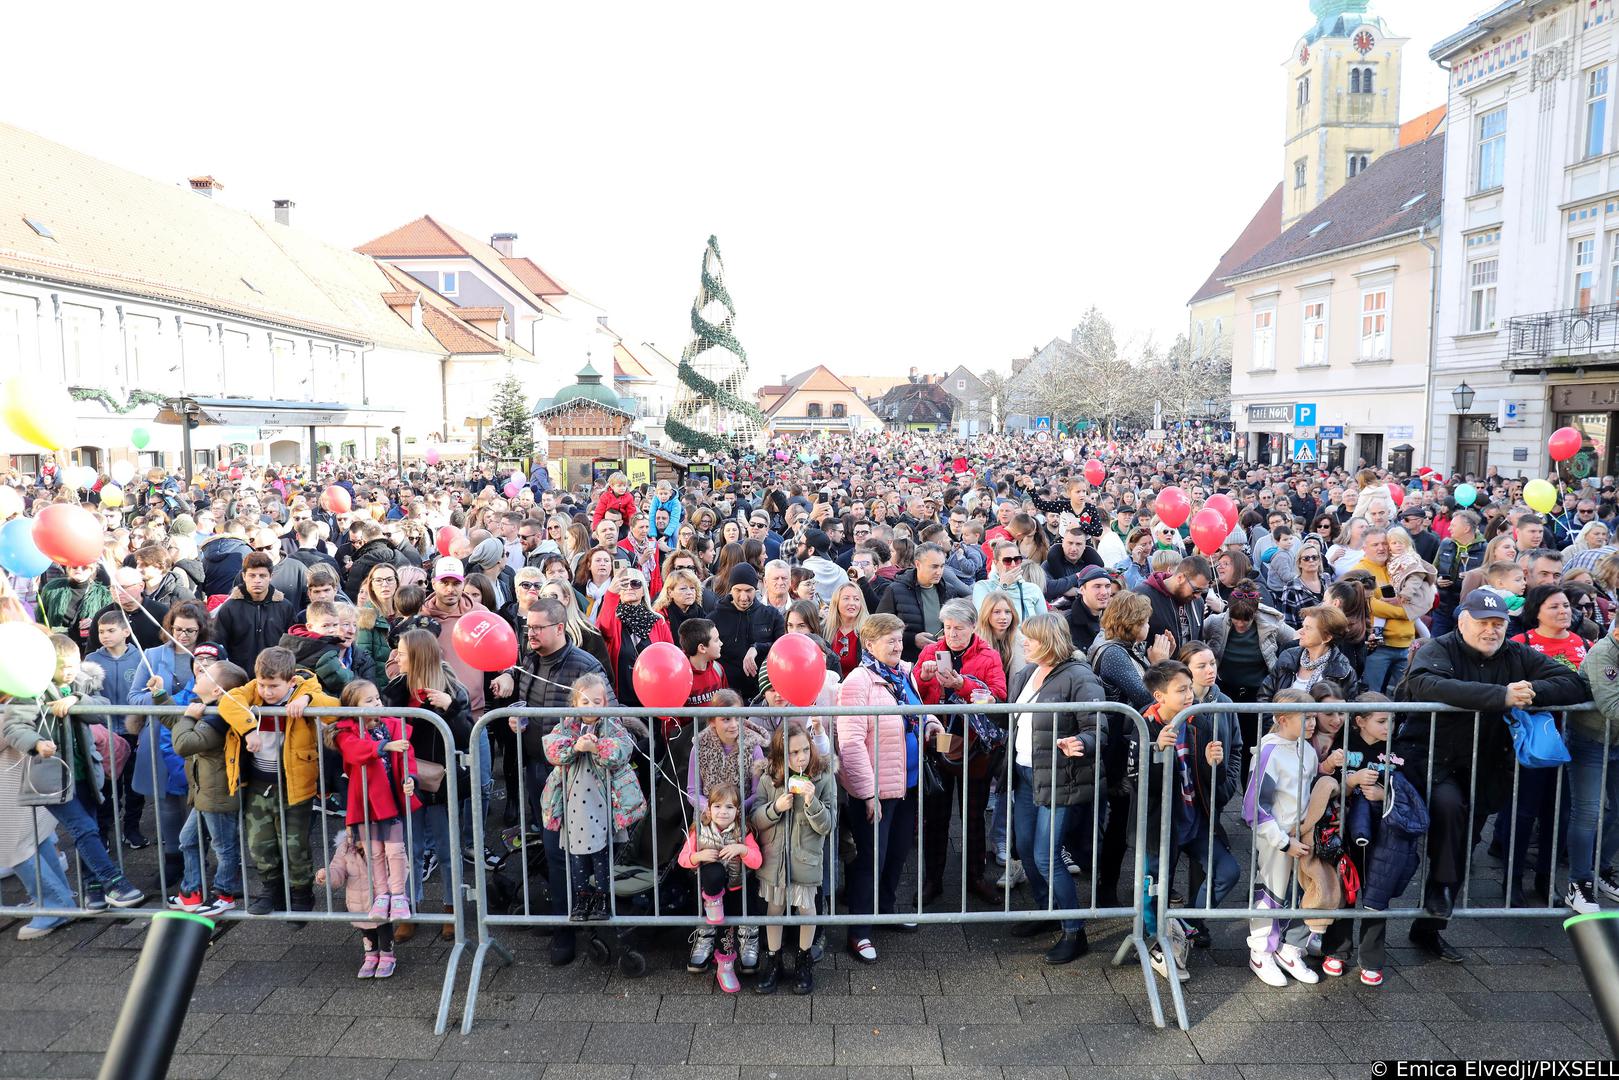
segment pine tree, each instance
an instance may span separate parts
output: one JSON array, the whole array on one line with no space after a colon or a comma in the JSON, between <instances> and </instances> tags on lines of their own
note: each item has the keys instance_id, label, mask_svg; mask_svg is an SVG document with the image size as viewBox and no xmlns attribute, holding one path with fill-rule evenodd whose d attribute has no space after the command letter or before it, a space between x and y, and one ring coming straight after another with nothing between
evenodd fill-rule
<instances>
[{"instance_id":1,"label":"pine tree","mask_svg":"<svg viewBox=\"0 0 1619 1080\"><path fill-rule=\"evenodd\" d=\"M705 449L714 452L750 446L758 441L765 420L759 409L741 396L748 369L746 354L733 332L735 307L723 281L723 264L715 237L710 236L704 254L700 288L690 311L693 336L683 352L677 373L682 388L665 424L665 431L680 445L689 450Z\"/></svg>"},{"instance_id":2,"label":"pine tree","mask_svg":"<svg viewBox=\"0 0 1619 1080\"><path fill-rule=\"evenodd\" d=\"M534 449L534 423L523 385L515 374L508 373L497 386L490 409L493 420L491 428L485 433L484 444L487 452L498 459L525 460L532 456Z\"/></svg>"}]
</instances>

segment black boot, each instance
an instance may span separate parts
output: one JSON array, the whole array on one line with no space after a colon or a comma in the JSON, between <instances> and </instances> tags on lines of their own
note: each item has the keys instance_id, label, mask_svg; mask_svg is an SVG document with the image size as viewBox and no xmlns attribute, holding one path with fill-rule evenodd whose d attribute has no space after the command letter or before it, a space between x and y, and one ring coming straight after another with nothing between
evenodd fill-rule
<instances>
[{"instance_id":1,"label":"black boot","mask_svg":"<svg viewBox=\"0 0 1619 1080\"><path fill-rule=\"evenodd\" d=\"M575 887L569 912L569 921L579 923L590 921L593 899L592 891L583 885Z\"/></svg>"},{"instance_id":2,"label":"black boot","mask_svg":"<svg viewBox=\"0 0 1619 1080\"><path fill-rule=\"evenodd\" d=\"M1084 929L1073 932L1065 932L1042 958L1047 965L1064 965L1088 953L1088 940Z\"/></svg>"},{"instance_id":3,"label":"black boot","mask_svg":"<svg viewBox=\"0 0 1619 1080\"><path fill-rule=\"evenodd\" d=\"M593 922L604 922L610 919L610 903L608 894L603 890L593 890L590 900L590 912L589 919Z\"/></svg>"},{"instance_id":4,"label":"black boot","mask_svg":"<svg viewBox=\"0 0 1619 1080\"><path fill-rule=\"evenodd\" d=\"M170 893L177 891L184 875L184 858L182 853L176 852L163 854L163 875Z\"/></svg>"},{"instance_id":5,"label":"black boot","mask_svg":"<svg viewBox=\"0 0 1619 1080\"><path fill-rule=\"evenodd\" d=\"M769 951L762 957L759 967L759 974L755 989L758 994L767 995L774 994L778 987L780 968L780 953L776 951Z\"/></svg>"},{"instance_id":6,"label":"black boot","mask_svg":"<svg viewBox=\"0 0 1619 1080\"><path fill-rule=\"evenodd\" d=\"M793 994L801 996L812 993L814 986L813 968L814 964L809 950L799 949L796 954L795 971L795 982L793 988Z\"/></svg>"},{"instance_id":7,"label":"black boot","mask_svg":"<svg viewBox=\"0 0 1619 1080\"><path fill-rule=\"evenodd\" d=\"M247 910L249 915L269 915L279 910L283 901L283 882L279 879L264 879L260 889L255 895Z\"/></svg>"}]
</instances>

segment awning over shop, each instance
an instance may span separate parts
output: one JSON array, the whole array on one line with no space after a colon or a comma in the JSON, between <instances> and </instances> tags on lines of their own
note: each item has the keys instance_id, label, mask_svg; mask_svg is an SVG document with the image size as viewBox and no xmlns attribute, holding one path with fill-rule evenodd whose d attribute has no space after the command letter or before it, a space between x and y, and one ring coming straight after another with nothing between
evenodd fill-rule
<instances>
[{"instance_id":1,"label":"awning over shop","mask_svg":"<svg viewBox=\"0 0 1619 1080\"><path fill-rule=\"evenodd\" d=\"M338 403L311 403L242 399L174 398L158 409L155 422L180 427L188 481L192 462L193 430L207 427L215 429L195 438L207 445L235 442L276 441L280 439L301 439L308 444L311 471L318 466L316 447L318 429L337 427L378 427L389 431L403 420L405 412ZM252 438L235 437L238 431L251 431Z\"/></svg>"}]
</instances>

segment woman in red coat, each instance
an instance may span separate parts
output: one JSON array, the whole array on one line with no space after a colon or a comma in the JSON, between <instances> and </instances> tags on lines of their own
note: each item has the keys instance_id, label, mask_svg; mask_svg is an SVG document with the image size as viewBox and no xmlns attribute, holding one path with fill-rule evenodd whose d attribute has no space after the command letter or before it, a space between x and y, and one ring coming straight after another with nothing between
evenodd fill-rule
<instances>
[{"instance_id":1,"label":"woman in red coat","mask_svg":"<svg viewBox=\"0 0 1619 1080\"><path fill-rule=\"evenodd\" d=\"M374 899L369 918L379 921L399 921L411 918L408 847L406 843L403 813L419 810L422 805L415 795L417 767L408 724L398 716L344 717L337 721L333 738L349 779L345 825L363 829L367 863L376 878L370 885ZM346 708L378 708L382 705L376 685L356 678L345 687L339 702Z\"/></svg>"},{"instance_id":2,"label":"woman in red coat","mask_svg":"<svg viewBox=\"0 0 1619 1080\"><path fill-rule=\"evenodd\" d=\"M674 642L666 619L648 606L648 583L642 570L621 566L603 598L596 622L603 636L609 657L608 673L618 700L622 705L634 707L641 705L634 689L632 674L635 662L641 652L654 642Z\"/></svg>"},{"instance_id":3,"label":"woman in red coat","mask_svg":"<svg viewBox=\"0 0 1619 1080\"><path fill-rule=\"evenodd\" d=\"M987 852L984 822L990 784L991 756L987 747L975 738L968 743L966 774L962 768L960 739L967 728L961 715L947 718L953 744L951 755L939 754L934 746L930 748L943 789L925 796L923 808L924 832L924 903L941 896L948 857L949 824L953 808L961 804L956 784L966 784L967 809L966 834L966 888L990 903L1000 903L1000 893L983 877ZM947 704L970 701L1006 702L1006 677L999 653L975 633L976 612L969 600L953 599L941 606L941 639L923 648L915 667L917 688L923 704Z\"/></svg>"}]
</instances>

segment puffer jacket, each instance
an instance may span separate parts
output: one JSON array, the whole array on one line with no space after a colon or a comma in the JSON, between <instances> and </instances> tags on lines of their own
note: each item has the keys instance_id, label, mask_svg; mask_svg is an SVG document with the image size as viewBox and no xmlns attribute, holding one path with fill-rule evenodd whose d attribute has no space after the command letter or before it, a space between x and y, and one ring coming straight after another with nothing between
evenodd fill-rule
<instances>
[{"instance_id":1,"label":"puffer jacket","mask_svg":"<svg viewBox=\"0 0 1619 1080\"><path fill-rule=\"evenodd\" d=\"M301 623L292 626L279 640L278 645L292 651L300 667L313 672L325 691L334 696L340 696L344 687L355 677L355 672L342 664L342 644L338 638L319 636L309 631L306 625Z\"/></svg>"},{"instance_id":2,"label":"puffer jacket","mask_svg":"<svg viewBox=\"0 0 1619 1080\"><path fill-rule=\"evenodd\" d=\"M344 592L351 597L360 596L366 578L376 565L392 565L399 568L408 564L408 560L382 536L364 543L355 554L352 565L343 579Z\"/></svg>"},{"instance_id":3,"label":"puffer jacket","mask_svg":"<svg viewBox=\"0 0 1619 1080\"><path fill-rule=\"evenodd\" d=\"M331 886L343 889L344 903L347 910L355 914L368 914L376 893L376 885L386 881L386 869L379 866L373 870L366 859L354 846L350 830L344 829L339 831L331 857L325 869L326 879ZM350 924L364 930L375 930L380 924L367 918Z\"/></svg>"},{"instance_id":4,"label":"puffer jacket","mask_svg":"<svg viewBox=\"0 0 1619 1080\"><path fill-rule=\"evenodd\" d=\"M42 706L70 693L77 698L80 705L108 705L107 699L97 693L101 684L101 670L94 663L84 663L80 669L80 674L70 691L52 686L40 695L39 712L31 713L25 708L9 709L4 728L4 738L19 754L34 755L39 741L55 742L59 753L66 754L71 740L76 791L82 784L93 804L100 805L103 787L109 766L97 745L94 727L105 727L104 718L85 714L74 714L59 720Z\"/></svg>"},{"instance_id":5,"label":"puffer jacket","mask_svg":"<svg viewBox=\"0 0 1619 1080\"><path fill-rule=\"evenodd\" d=\"M1267 668L1275 669L1280 653L1297 644L1297 632L1285 622L1281 612L1261 604L1256 617L1258 622L1260 651ZM1212 615L1203 623L1202 638L1214 651L1217 661L1223 660L1225 648L1230 631L1230 618L1228 612Z\"/></svg>"},{"instance_id":6,"label":"puffer jacket","mask_svg":"<svg viewBox=\"0 0 1619 1080\"><path fill-rule=\"evenodd\" d=\"M883 709L897 707L891 688L864 666L850 673L839 688L837 705L870 708L872 715L844 715L836 718L836 739L841 766L839 777L846 791L857 800L902 798L906 792L907 767L905 718L897 713L882 713Z\"/></svg>"},{"instance_id":7,"label":"puffer jacket","mask_svg":"<svg viewBox=\"0 0 1619 1080\"><path fill-rule=\"evenodd\" d=\"M992 691L997 702L1006 701L1006 676L998 653L975 634L960 658L956 668L959 674L979 679ZM921 666L930 660L935 660L939 652L948 650L942 639L922 649L917 664L916 685L923 704L939 704L947 693L936 678L926 678L921 673ZM970 691L964 686L962 694L970 696Z\"/></svg>"},{"instance_id":8,"label":"puffer jacket","mask_svg":"<svg viewBox=\"0 0 1619 1080\"><path fill-rule=\"evenodd\" d=\"M221 644L232 661L251 672L259 652L278 644L282 636L293 625L296 609L283 594L272 588L263 600L251 600L239 578L227 601L216 609L215 620Z\"/></svg>"},{"instance_id":9,"label":"puffer jacket","mask_svg":"<svg viewBox=\"0 0 1619 1080\"><path fill-rule=\"evenodd\" d=\"M903 621L905 628L902 658L907 662L914 663L922 648L915 640L918 634L929 632L937 634L938 627L929 628L925 626L916 570L912 568L898 573L879 601L876 611L896 615ZM941 606L950 599L968 596L970 591L950 588L949 578L942 576L935 586Z\"/></svg>"},{"instance_id":10,"label":"puffer jacket","mask_svg":"<svg viewBox=\"0 0 1619 1080\"><path fill-rule=\"evenodd\" d=\"M1098 789L1106 790L1102 758L1107 747L1108 725L1101 721L1101 713L1070 711L1035 711L1013 714L1018 723L1031 723L1031 767L1035 805L1048 807L1089 805ZM1106 697L1100 682L1085 661L1075 657L1058 664L1047 677L1034 698L1032 703L1106 702ZM1008 687L1008 701L1016 701L1038 669L1032 662L1013 674ZM1054 748L1057 740L1078 736L1085 750L1081 757L1071 758ZM1014 729L1010 742L1015 752L1016 734ZM1055 750L1055 773L1052 763Z\"/></svg>"},{"instance_id":11,"label":"puffer jacket","mask_svg":"<svg viewBox=\"0 0 1619 1080\"><path fill-rule=\"evenodd\" d=\"M1257 701L1272 702L1277 691L1291 687L1298 674L1304 655L1304 647L1296 645L1283 651L1271 666L1271 670L1261 685ZM1344 690L1346 700L1352 700L1365 690L1364 684L1348 657L1335 645L1329 647L1329 654L1322 671L1322 678L1333 682Z\"/></svg>"},{"instance_id":12,"label":"puffer jacket","mask_svg":"<svg viewBox=\"0 0 1619 1080\"><path fill-rule=\"evenodd\" d=\"M222 720L214 718L196 719L183 714L161 716L162 723L169 729L173 749L182 757L190 805L202 813L234 813L240 805L239 795L235 792L227 774L225 757L226 731Z\"/></svg>"},{"instance_id":13,"label":"puffer jacket","mask_svg":"<svg viewBox=\"0 0 1619 1080\"><path fill-rule=\"evenodd\" d=\"M1392 774L1384 802L1372 803L1357 795L1350 799L1348 835L1355 836L1355 821L1364 817L1371 840L1362 880L1361 902L1369 910L1386 911L1394 899L1402 895L1416 873L1420 863L1419 839L1428 832L1430 821L1428 810L1417 787L1401 771Z\"/></svg>"},{"instance_id":14,"label":"puffer jacket","mask_svg":"<svg viewBox=\"0 0 1619 1080\"><path fill-rule=\"evenodd\" d=\"M596 725L597 749L593 755L580 759L574 744L587 731L579 717L568 717L561 720L543 740L545 758L554 766L546 780L541 797L541 814L544 828L555 833L562 829L570 779L578 769L599 769L605 773L603 788L609 792L614 828L626 830L646 816L647 806L634 767L635 741L619 721L611 717L601 717Z\"/></svg>"},{"instance_id":15,"label":"puffer jacket","mask_svg":"<svg viewBox=\"0 0 1619 1080\"><path fill-rule=\"evenodd\" d=\"M752 826L762 853L762 862L756 874L763 885L783 887L790 885L820 886L823 880L823 856L826 836L830 833L833 822L832 804L836 796L836 781L829 770L814 778L815 792L811 801L796 795L790 809L779 812L774 804L786 787L776 785L768 771L759 781L757 800L752 816Z\"/></svg>"},{"instance_id":16,"label":"puffer jacket","mask_svg":"<svg viewBox=\"0 0 1619 1080\"><path fill-rule=\"evenodd\" d=\"M306 695L312 700L308 710L299 720L279 717L285 733L282 749L282 766L286 781L284 796L289 807L313 799L318 790L320 769L318 736L315 710L337 707L338 701L322 692L319 682L306 672L298 672L292 698ZM233 794L239 791L246 735L260 729L260 720L250 709L264 704L258 693L256 679L225 694L218 702L220 714L228 728L223 749L228 789Z\"/></svg>"}]
</instances>

